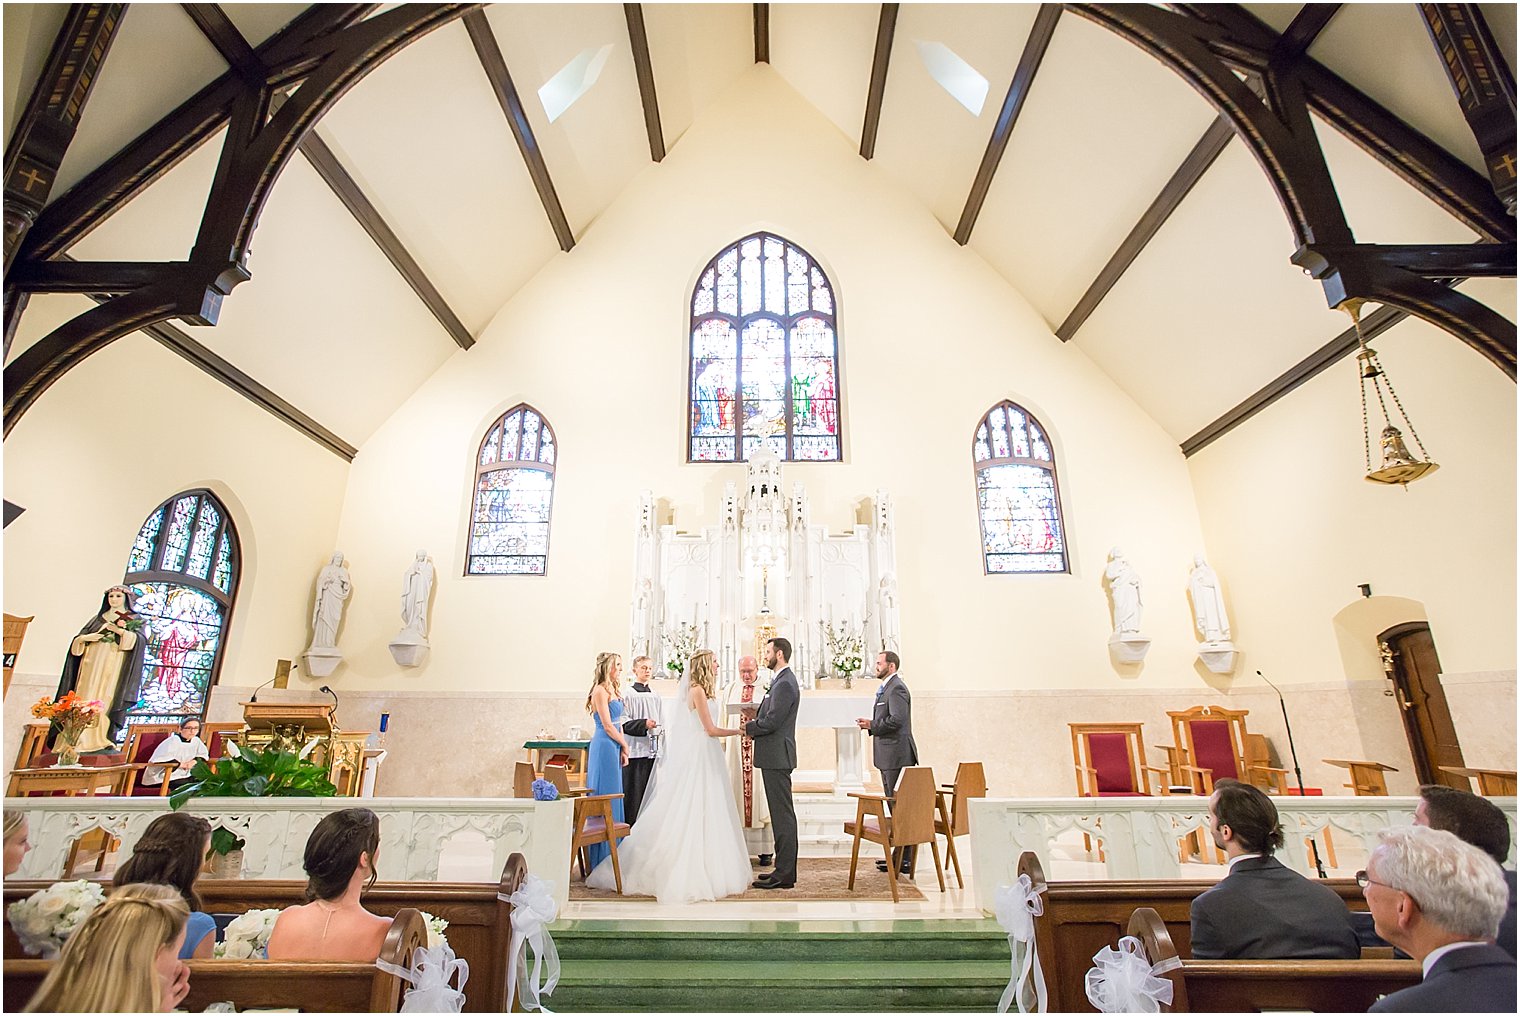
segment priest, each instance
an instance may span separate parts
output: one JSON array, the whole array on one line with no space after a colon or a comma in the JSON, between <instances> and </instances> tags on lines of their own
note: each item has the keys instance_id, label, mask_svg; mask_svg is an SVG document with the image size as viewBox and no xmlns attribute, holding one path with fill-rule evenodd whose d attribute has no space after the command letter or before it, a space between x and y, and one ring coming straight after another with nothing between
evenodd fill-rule
<instances>
[{"instance_id":1,"label":"priest","mask_svg":"<svg viewBox=\"0 0 1520 1016\"><path fill-rule=\"evenodd\" d=\"M754 767L754 740L743 733L737 738L724 739L734 796L750 855L758 855L760 866L770 865L774 849L774 842L763 781ZM738 665L740 680L729 685L726 691L726 703L758 703L764 698L765 689L757 684L758 666L755 656L742 657Z\"/></svg>"}]
</instances>

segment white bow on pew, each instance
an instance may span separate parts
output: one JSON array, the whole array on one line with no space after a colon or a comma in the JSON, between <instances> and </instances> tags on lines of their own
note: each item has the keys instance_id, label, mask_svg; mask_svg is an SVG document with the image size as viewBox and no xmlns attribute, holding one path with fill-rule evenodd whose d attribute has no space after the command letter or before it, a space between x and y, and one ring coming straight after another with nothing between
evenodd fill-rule
<instances>
[{"instance_id":1,"label":"white bow on pew","mask_svg":"<svg viewBox=\"0 0 1520 1016\"><path fill-rule=\"evenodd\" d=\"M1048 1013L1047 989L1036 948L1034 917L1043 914L1043 902L1040 897L1045 887L1035 890L1028 874L1020 874L1015 884L1000 886L996 893L994 911L998 921L1008 935L1011 953L1012 976L999 1001L997 1013L1006 1013L1011 1003L1016 1004L1018 1013ZM1034 1009L1029 1008L1031 987L1033 994Z\"/></svg>"},{"instance_id":2,"label":"white bow on pew","mask_svg":"<svg viewBox=\"0 0 1520 1016\"><path fill-rule=\"evenodd\" d=\"M525 1011L551 1012L542 1003L540 996L551 995L559 980L560 964L557 949L546 927L557 918L557 907L548 882L529 873L520 888L508 897L499 897L512 905L512 927L508 959L508 1000L514 998L517 985L521 980L522 996L520 1000ZM533 971L529 976L525 947L530 943L534 953Z\"/></svg>"},{"instance_id":3,"label":"white bow on pew","mask_svg":"<svg viewBox=\"0 0 1520 1016\"><path fill-rule=\"evenodd\" d=\"M414 986L407 989L399 1011L406 1013L461 1013L466 999L463 990L469 975L468 962L456 957L452 949L445 943L433 948L419 946L413 950L410 970L384 960L377 960L376 964L383 971L397 976ZM457 973L457 986L449 986Z\"/></svg>"},{"instance_id":4,"label":"white bow on pew","mask_svg":"<svg viewBox=\"0 0 1520 1016\"><path fill-rule=\"evenodd\" d=\"M1147 957L1140 939L1124 935L1116 948L1106 946L1093 956L1095 967L1087 972L1085 980L1086 993L1089 1000L1101 1013L1158 1013L1162 1004L1170 1005L1173 998L1173 984L1159 975L1181 967L1181 959L1173 956L1152 966Z\"/></svg>"}]
</instances>

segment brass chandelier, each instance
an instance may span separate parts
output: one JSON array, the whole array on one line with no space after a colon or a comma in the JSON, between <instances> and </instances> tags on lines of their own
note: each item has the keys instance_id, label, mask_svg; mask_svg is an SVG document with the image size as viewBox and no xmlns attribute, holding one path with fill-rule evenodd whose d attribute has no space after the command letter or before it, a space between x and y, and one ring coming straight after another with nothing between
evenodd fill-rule
<instances>
[{"instance_id":1,"label":"brass chandelier","mask_svg":"<svg viewBox=\"0 0 1520 1016\"><path fill-rule=\"evenodd\" d=\"M1357 301L1344 306L1353 321L1360 349L1357 357L1360 380L1366 480L1373 483L1407 485L1439 468L1438 463L1431 461L1386 372L1381 366L1376 351L1367 345L1360 317L1361 302ZM1374 470L1372 462L1368 398L1369 387L1375 396L1384 424L1380 435L1381 465ZM1419 457L1415 456L1404 442L1403 431L1395 423L1387 405L1390 400L1418 449Z\"/></svg>"}]
</instances>

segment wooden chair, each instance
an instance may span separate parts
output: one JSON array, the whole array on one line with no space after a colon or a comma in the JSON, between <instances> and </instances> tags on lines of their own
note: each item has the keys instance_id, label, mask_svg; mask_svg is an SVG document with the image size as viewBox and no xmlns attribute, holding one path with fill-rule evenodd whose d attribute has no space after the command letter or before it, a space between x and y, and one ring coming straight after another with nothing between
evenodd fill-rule
<instances>
[{"instance_id":1,"label":"wooden chair","mask_svg":"<svg viewBox=\"0 0 1520 1016\"><path fill-rule=\"evenodd\" d=\"M1211 795L1215 781L1228 777L1251 785L1265 779L1278 794L1286 793L1287 770L1246 761L1245 748L1247 737L1245 722L1249 710L1234 710L1211 706L1200 706L1182 711L1169 711L1175 744L1181 749L1185 761L1176 767L1200 795Z\"/></svg>"},{"instance_id":2,"label":"wooden chair","mask_svg":"<svg viewBox=\"0 0 1520 1016\"><path fill-rule=\"evenodd\" d=\"M932 769L926 765L902 769L892 803L892 811L888 814L886 796L851 792L850 796L858 800L856 820L844 825L844 831L853 836L851 864L848 888L854 890L861 840L865 839L882 845L890 877L890 884L894 902L900 902L897 883L903 848L924 843L930 844L941 893L945 890L944 872L939 855L934 817L936 797Z\"/></svg>"},{"instance_id":3,"label":"wooden chair","mask_svg":"<svg viewBox=\"0 0 1520 1016\"><path fill-rule=\"evenodd\" d=\"M1141 723L1070 723L1072 746L1078 797L1129 797L1169 795L1171 791L1169 769L1147 765ZM1092 846L1090 834L1083 833L1084 847L1090 853ZM1156 792L1152 791L1152 777L1157 785ZM1103 858L1101 844L1098 857Z\"/></svg>"},{"instance_id":4,"label":"wooden chair","mask_svg":"<svg viewBox=\"0 0 1520 1016\"><path fill-rule=\"evenodd\" d=\"M532 785L537 777L531 762L519 761L515 763L514 776L514 796L519 799L531 799L533 795Z\"/></svg>"},{"instance_id":5,"label":"wooden chair","mask_svg":"<svg viewBox=\"0 0 1520 1016\"><path fill-rule=\"evenodd\" d=\"M224 756L226 744L233 734L240 734L247 726L241 720L236 722L202 723L201 739L207 744L209 761L213 764Z\"/></svg>"},{"instance_id":6,"label":"wooden chair","mask_svg":"<svg viewBox=\"0 0 1520 1016\"><path fill-rule=\"evenodd\" d=\"M569 780L569 768L562 765L551 764L544 767L544 778L554 785L561 799L580 797L589 795L592 791L586 787L571 787Z\"/></svg>"},{"instance_id":7,"label":"wooden chair","mask_svg":"<svg viewBox=\"0 0 1520 1016\"><path fill-rule=\"evenodd\" d=\"M137 723L129 726L125 752L127 761L136 768L129 780L127 794L131 796L167 796L169 792L169 782L166 771L165 778L157 785L149 785L142 782L143 775L150 766L149 760L160 744L177 731L178 723ZM153 764L151 768L168 769L165 764Z\"/></svg>"},{"instance_id":8,"label":"wooden chair","mask_svg":"<svg viewBox=\"0 0 1520 1016\"><path fill-rule=\"evenodd\" d=\"M608 843L618 894L622 892L621 875L617 849L617 839L628 835L632 828L628 823L614 821L611 802L623 798L621 794L578 796L574 801L572 845L572 857L578 859L583 880L590 872L588 846L599 843Z\"/></svg>"},{"instance_id":9,"label":"wooden chair","mask_svg":"<svg viewBox=\"0 0 1520 1016\"><path fill-rule=\"evenodd\" d=\"M49 721L40 720L27 723L23 730L14 769L33 768L47 751L47 738L50 727Z\"/></svg>"},{"instance_id":10,"label":"wooden chair","mask_svg":"<svg viewBox=\"0 0 1520 1016\"><path fill-rule=\"evenodd\" d=\"M946 837L948 862L954 869L958 884L964 889L964 882L955 845L955 837L969 835L969 799L985 798L987 787L983 764L979 762L963 762L958 765L955 783L942 786L937 793L937 814L935 818L935 833Z\"/></svg>"}]
</instances>

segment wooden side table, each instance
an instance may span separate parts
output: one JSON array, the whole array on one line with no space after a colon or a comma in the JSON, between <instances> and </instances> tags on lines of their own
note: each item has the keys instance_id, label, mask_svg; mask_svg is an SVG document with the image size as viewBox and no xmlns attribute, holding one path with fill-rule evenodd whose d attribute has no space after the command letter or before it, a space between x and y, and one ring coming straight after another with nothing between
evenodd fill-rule
<instances>
[{"instance_id":1,"label":"wooden side table","mask_svg":"<svg viewBox=\"0 0 1520 1016\"><path fill-rule=\"evenodd\" d=\"M532 740L525 742L524 747L530 754L536 778L545 778L545 767L557 755L563 755L567 778L573 788L585 788L589 761L589 739L581 740Z\"/></svg>"},{"instance_id":2,"label":"wooden side table","mask_svg":"<svg viewBox=\"0 0 1520 1016\"><path fill-rule=\"evenodd\" d=\"M1325 763L1349 770L1352 782L1342 785L1354 790L1355 796L1389 796L1383 772L1399 772L1395 767L1372 761L1323 759Z\"/></svg>"},{"instance_id":3,"label":"wooden side table","mask_svg":"<svg viewBox=\"0 0 1520 1016\"><path fill-rule=\"evenodd\" d=\"M1438 766L1441 771L1471 779L1475 778L1478 782L1478 793L1482 796L1515 796L1517 792L1517 771L1487 769L1452 766Z\"/></svg>"},{"instance_id":4,"label":"wooden side table","mask_svg":"<svg viewBox=\"0 0 1520 1016\"><path fill-rule=\"evenodd\" d=\"M12 771L7 796L17 797L62 792L67 796L106 794L120 796L125 794L128 781L137 768L129 763L113 766L59 768L55 767L20 769Z\"/></svg>"}]
</instances>

